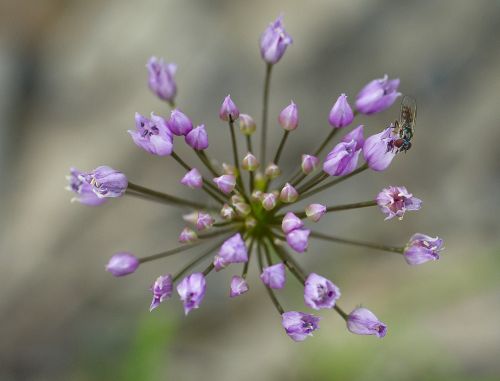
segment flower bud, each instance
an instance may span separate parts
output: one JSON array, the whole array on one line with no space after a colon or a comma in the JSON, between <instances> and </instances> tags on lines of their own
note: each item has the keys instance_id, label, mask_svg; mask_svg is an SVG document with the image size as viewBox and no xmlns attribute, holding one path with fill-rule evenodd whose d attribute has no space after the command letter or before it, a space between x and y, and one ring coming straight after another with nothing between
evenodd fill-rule
<instances>
[{"instance_id":1,"label":"flower bud","mask_svg":"<svg viewBox=\"0 0 500 381\"><path fill-rule=\"evenodd\" d=\"M233 205L234 209L235 209L237 214L242 217L245 217L249 215L251 211L251 206L244 202L238 202Z\"/></svg>"},{"instance_id":2,"label":"flower bud","mask_svg":"<svg viewBox=\"0 0 500 381\"><path fill-rule=\"evenodd\" d=\"M201 173L195 168L194 168L187 172L181 180L181 184L188 186L190 188L194 189L201 188L203 185L203 181Z\"/></svg>"},{"instance_id":3,"label":"flower bud","mask_svg":"<svg viewBox=\"0 0 500 381\"><path fill-rule=\"evenodd\" d=\"M226 240L222 245L214 259L214 263L216 271L218 271L224 268L228 265L234 263L244 263L248 261L248 256L247 249L245 243L242 238L240 233L238 233Z\"/></svg>"},{"instance_id":4,"label":"flower bud","mask_svg":"<svg viewBox=\"0 0 500 381\"><path fill-rule=\"evenodd\" d=\"M365 308L358 307L349 314L347 320L347 327L349 331L355 334L362 335L374 335L380 338L384 337L387 331L387 327L384 323L380 322L376 316L369 310Z\"/></svg>"},{"instance_id":5,"label":"flower bud","mask_svg":"<svg viewBox=\"0 0 500 381\"><path fill-rule=\"evenodd\" d=\"M208 229L212 227L214 222L215 222L213 218L210 214L203 212L198 212L198 217L196 223L196 227L198 231L200 231Z\"/></svg>"},{"instance_id":6,"label":"flower bud","mask_svg":"<svg viewBox=\"0 0 500 381\"><path fill-rule=\"evenodd\" d=\"M277 198L275 194L271 193L264 193L262 197L262 201L261 202L264 209L269 211L270 210L274 209L277 203Z\"/></svg>"},{"instance_id":7,"label":"flower bud","mask_svg":"<svg viewBox=\"0 0 500 381\"><path fill-rule=\"evenodd\" d=\"M242 168L245 170L251 171L255 171L259 166L259 163L256 157L251 153L247 153L247 154L244 158L242 164Z\"/></svg>"},{"instance_id":8,"label":"flower bud","mask_svg":"<svg viewBox=\"0 0 500 381\"><path fill-rule=\"evenodd\" d=\"M174 134L178 136L185 136L193 129L193 125L189 117L176 108L171 113L170 119L168 120L167 125L170 131Z\"/></svg>"},{"instance_id":9,"label":"flower bud","mask_svg":"<svg viewBox=\"0 0 500 381\"><path fill-rule=\"evenodd\" d=\"M323 171L332 176L343 176L353 172L356 168L361 149L356 150L356 142L352 139L350 143L340 142L334 148L327 156L323 164Z\"/></svg>"},{"instance_id":10,"label":"flower bud","mask_svg":"<svg viewBox=\"0 0 500 381\"><path fill-rule=\"evenodd\" d=\"M341 94L341 95L333 106L330 112L328 120L331 126L337 128L345 127L352 123L354 116L353 112L347 100L347 96L345 94Z\"/></svg>"},{"instance_id":11,"label":"flower bud","mask_svg":"<svg viewBox=\"0 0 500 381\"><path fill-rule=\"evenodd\" d=\"M186 214L185 213L182 217L184 221L189 223L193 225L196 225L198 219L198 215L199 215L198 211L193 211L193 212Z\"/></svg>"},{"instance_id":12,"label":"flower bud","mask_svg":"<svg viewBox=\"0 0 500 381\"><path fill-rule=\"evenodd\" d=\"M159 59L155 57L151 57L146 66L149 73L149 79L148 81L150 89L161 99L171 103L173 102L177 91L176 82L175 84L174 76L177 68L175 64L170 63L166 63L163 59Z\"/></svg>"},{"instance_id":13,"label":"flower bud","mask_svg":"<svg viewBox=\"0 0 500 381\"><path fill-rule=\"evenodd\" d=\"M439 260L440 256L439 254L443 249L443 240L438 237L434 238L420 233L415 233L410 239L404 250L404 257L408 264L412 265L416 265L431 261Z\"/></svg>"},{"instance_id":14,"label":"flower bud","mask_svg":"<svg viewBox=\"0 0 500 381\"><path fill-rule=\"evenodd\" d=\"M263 60L269 64L276 64L282 57L288 45L292 44L292 38L285 30L282 23L282 14L277 19L268 26L261 36L260 41L260 50Z\"/></svg>"},{"instance_id":15,"label":"flower bud","mask_svg":"<svg viewBox=\"0 0 500 381\"><path fill-rule=\"evenodd\" d=\"M326 212L326 206L325 206L321 204L310 204L310 205L306 207L305 212L308 219L314 222L318 222L321 218Z\"/></svg>"},{"instance_id":16,"label":"flower bud","mask_svg":"<svg viewBox=\"0 0 500 381\"><path fill-rule=\"evenodd\" d=\"M230 289L230 296L231 298L242 295L242 294L246 293L249 289L249 287L245 279L240 276L233 276L231 280Z\"/></svg>"},{"instance_id":17,"label":"flower bud","mask_svg":"<svg viewBox=\"0 0 500 381\"><path fill-rule=\"evenodd\" d=\"M173 282L171 274L166 274L157 278L153 286L149 289L153 292L153 297L152 302L150 306L150 313L154 309L158 307L162 302L170 298L172 294L173 286Z\"/></svg>"},{"instance_id":18,"label":"flower bud","mask_svg":"<svg viewBox=\"0 0 500 381\"><path fill-rule=\"evenodd\" d=\"M235 194L231 196L230 201L233 206L237 203L244 203L246 202L245 198L240 195L239 193L235 193Z\"/></svg>"},{"instance_id":19,"label":"flower bud","mask_svg":"<svg viewBox=\"0 0 500 381\"><path fill-rule=\"evenodd\" d=\"M106 271L117 277L124 276L129 274L134 273L140 264L139 259L132 254L127 252L119 252L112 256L106 266Z\"/></svg>"},{"instance_id":20,"label":"flower bud","mask_svg":"<svg viewBox=\"0 0 500 381\"><path fill-rule=\"evenodd\" d=\"M235 187L236 183L236 179L234 175L222 175L222 176L214 178L213 180L216 184L219 190L223 192L224 194L228 194L232 192Z\"/></svg>"},{"instance_id":21,"label":"flower bud","mask_svg":"<svg viewBox=\"0 0 500 381\"><path fill-rule=\"evenodd\" d=\"M285 266L282 262L268 267L265 267L260 275L260 278L265 285L270 288L275 289L280 289L284 288L286 281L286 277Z\"/></svg>"},{"instance_id":22,"label":"flower bud","mask_svg":"<svg viewBox=\"0 0 500 381\"><path fill-rule=\"evenodd\" d=\"M319 324L320 318L310 314L294 311L290 311L282 314L282 325L285 330L286 334L293 340L299 342L303 341L310 336L312 336L312 332L319 329Z\"/></svg>"},{"instance_id":23,"label":"flower bud","mask_svg":"<svg viewBox=\"0 0 500 381\"><path fill-rule=\"evenodd\" d=\"M380 112L390 107L401 94L397 90L399 86L400 80L398 79L389 80L387 74L382 78L373 80L366 85L358 94L356 98L356 109L360 112L367 115Z\"/></svg>"},{"instance_id":24,"label":"flower bud","mask_svg":"<svg viewBox=\"0 0 500 381\"><path fill-rule=\"evenodd\" d=\"M206 281L205 276L201 273L193 273L184 278L177 286L177 291L184 305L184 309L186 316L191 310L199 308L200 305L205 295L206 291Z\"/></svg>"},{"instance_id":25,"label":"flower bud","mask_svg":"<svg viewBox=\"0 0 500 381\"><path fill-rule=\"evenodd\" d=\"M251 196L251 200L256 202L260 202L262 200L263 192L259 190L256 190L252 192Z\"/></svg>"},{"instance_id":26,"label":"flower bud","mask_svg":"<svg viewBox=\"0 0 500 381\"><path fill-rule=\"evenodd\" d=\"M245 220L245 228L249 230L250 230L256 227L257 225L257 220L251 216L248 216Z\"/></svg>"},{"instance_id":27,"label":"flower bud","mask_svg":"<svg viewBox=\"0 0 500 381\"><path fill-rule=\"evenodd\" d=\"M308 245L308 238L311 231L308 229L301 228L293 230L286 235L286 239L288 244L291 248L297 252L302 253L307 251Z\"/></svg>"},{"instance_id":28,"label":"flower bud","mask_svg":"<svg viewBox=\"0 0 500 381\"><path fill-rule=\"evenodd\" d=\"M278 177L281 173L281 171L279 167L276 164L272 163L268 165L265 170L265 175L270 179L274 179Z\"/></svg>"},{"instance_id":29,"label":"flower bud","mask_svg":"<svg viewBox=\"0 0 500 381\"><path fill-rule=\"evenodd\" d=\"M292 203L296 201L298 199L299 195L295 188L289 183L286 183L281 192L279 196L280 201L284 202L285 203Z\"/></svg>"},{"instance_id":30,"label":"flower bud","mask_svg":"<svg viewBox=\"0 0 500 381\"><path fill-rule=\"evenodd\" d=\"M303 221L299 218L293 213L291 212L287 212L284 217L282 221L282 229L285 234L287 234L296 229L299 229L303 227Z\"/></svg>"},{"instance_id":31,"label":"flower bud","mask_svg":"<svg viewBox=\"0 0 500 381\"><path fill-rule=\"evenodd\" d=\"M243 135L249 136L253 134L256 130L256 126L255 122L251 116L246 114L240 114L239 119L239 124L240 130Z\"/></svg>"},{"instance_id":32,"label":"flower bud","mask_svg":"<svg viewBox=\"0 0 500 381\"><path fill-rule=\"evenodd\" d=\"M224 174L229 175L238 176L238 172L236 167L230 164L226 163L222 163L222 167L223 171Z\"/></svg>"},{"instance_id":33,"label":"flower bud","mask_svg":"<svg viewBox=\"0 0 500 381\"><path fill-rule=\"evenodd\" d=\"M192 148L199 151L208 148L209 143L208 142L208 136L204 125L202 124L191 130L185 137L186 144L187 144Z\"/></svg>"},{"instance_id":34,"label":"flower bud","mask_svg":"<svg viewBox=\"0 0 500 381\"><path fill-rule=\"evenodd\" d=\"M224 204L220 212L221 217L226 220L232 220L235 216L235 212L233 208L227 204Z\"/></svg>"},{"instance_id":35,"label":"flower bud","mask_svg":"<svg viewBox=\"0 0 500 381\"><path fill-rule=\"evenodd\" d=\"M287 131L291 131L295 130L298 126L298 109L295 103L292 100L290 104L280 112L278 120L280 125L283 129Z\"/></svg>"},{"instance_id":36,"label":"flower bud","mask_svg":"<svg viewBox=\"0 0 500 381\"><path fill-rule=\"evenodd\" d=\"M266 186L267 182L267 178L261 171L257 171L255 172L254 181L254 188L258 190L264 190Z\"/></svg>"},{"instance_id":37,"label":"flower bud","mask_svg":"<svg viewBox=\"0 0 500 381\"><path fill-rule=\"evenodd\" d=\"M198 237L195 231L187 227L185 227L180 234L178 240L181 243L191 243L195 242L198 238Z\"/></svg>"},{"instance_id":38,"label":"flower bud","mask_svg":"<svg viewBox=\"0 0 500 381\"><path fill-rule=\"evenodd\" d=\"M231 121L229 120L235 121L239 116L239 110L231 98L229 94L224 100L222 104L219 113L220 120L221 119L225 121Z\"/></svg>"},{"instance_id":39,"label":"flower bud","mask_svg":"<svg viewBox=\"0 0 500 381\"><path fill-rule=\"evenodd\" d=\"M305 304L311 308L318 310L323 309L330 309L334 307L337 299L339 298L341 294L339 288L326 278L314 273L310 273L305 282L304 293L304 298Z\"/></svg>"},{"instance_id":40,"label":"flower bud","mask_svg":"<svg viewBox=\"0 0 500 381\"><path fill-rule=\"evenodd\" d=\"M306 154L302 154L302 161L301 166L303 173L307 175L314 171L319 163L319 159L317 157L310 155Z\"/></svg>"}]
</instances>

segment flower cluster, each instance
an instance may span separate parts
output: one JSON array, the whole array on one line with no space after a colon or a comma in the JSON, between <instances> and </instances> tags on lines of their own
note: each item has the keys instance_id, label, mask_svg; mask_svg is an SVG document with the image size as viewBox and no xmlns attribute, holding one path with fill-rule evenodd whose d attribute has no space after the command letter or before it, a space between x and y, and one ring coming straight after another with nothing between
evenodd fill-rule
<instances>
[{"instance_id":1,"label":"flower cluster","mask_svg":"<svg viewBox=\"0 0 500 381\"><path fill-rule=\"evenodd\" d=\"M133 183L121 172L104 165L88 172L70 169L69 188L75 195L73 200L96 207L109 199L127 195L188 209L183 219L187 225L179 228L178 247L157 254L140 257L128 252L114 253L105 269L115 276L125 276L134 273L142 264L205 245L210 246L177 273L165 272L154 281L150 289L152 293L151 311L170 298L175 288L187 314L202 304L207 288L207 276L214 271L237 271L237 264L243 268L233 276L227 290L231 299L249 292L248 269L253 257L258 264L261 281L281 317L282 326L289 337L296 341L303 341L319 328L320 317L307 312L284 310L275 292L284 288L289 277L294 278L303 285L304 306L315 311L332 310L345 320L348 331L357 334L384 337L388 328L370 310L357 306L348 314L339 305L341 294L339 287L324 275L304 271L295 260L294 255L307 255L309 240L316 239L401 254L410 266L437 260L443 245L443 240L418 233L413 235L405 246L390 246L340 237L315 231L313 226L327 213L377 206L387 221L397 216L401 221L406 212L420 210L422 202L403 186L388 186L366 201L337 205L310 203L304 209L293 210L293 205L367 170L385 171L397 155L394 142L404 136L407 140L413 136L414 117L409 120L407 111L399 129L393 124L387 123L388 127L365 138L365 126L359 125L344 133L359 114L368 115L379 113L391 107L400 96L398 79L381 78L372 81L359 91L352 108L346 93L340 94L324 117L330 126L317 149L298 154L296 171L285 178L278 165L288 137L299 128L299 107L292 100L276 117L277 124L282 128L283 134L271 161L266 161L269 93L272 68L281 60L292 41L280 17L263 32L260 41L260 52L266 66L263 96L262 120L258 127L252 116L242 113L229 95L222 101L218 115L229 130L234 162L219 164L209 156L208 129L201 123L197 125L175 103L177 88L175 77L176 66L154 57L147 64L150 90L172 108L169 117L151 113L149 117L135 113L135 130L129 131L132 141L147 154L172 157L186 172L179 180L181 185L206 195L195 200L168 194ZM193 166L178 155L176 147L183 139L199 160L199 165ZM255 153L252 140L257 129L261 132L259 159ZM240 138L245 140L246 153L239 157ZM206 259L206 267L200 271L194 269ZM338 134L342 135L335 146L331 143ZM331 149L323 156L326 147ZM238 126L242 137L238 138Z\"/></svg>"}]
</instances>

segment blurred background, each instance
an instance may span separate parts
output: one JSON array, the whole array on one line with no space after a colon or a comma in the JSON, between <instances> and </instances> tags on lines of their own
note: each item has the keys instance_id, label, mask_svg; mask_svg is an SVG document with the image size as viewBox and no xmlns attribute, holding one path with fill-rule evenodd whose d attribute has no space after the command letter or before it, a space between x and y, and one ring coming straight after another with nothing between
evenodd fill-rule
<instances>
[{"instance_id":1,"label":"blurred background","mask_svg":"<svg viewBox=\"0 0 500 381\"><path fill-rule=\"evenodd\" d=\"M498 95L500 88L500 5L498 1L418 1L376 0L270 1L48 0L0 1L0 12L0 380L434 380L500 380L500 293L499 260L500 202ZM284 334L278 317L252 269L251 293L231 301L227 296L231 270L210 277L208 294L201 308L185 318L176 297L149 314L150 285L159 274L178 269L186 260L182 255L142 266L133 276L116 279L102 269L113 252L127 249L142 257L174 246L182 226L182 210L125 197L96 208L71 203L64 178L71 166L88 170L104 163L125 172L133 182L175 194L196 197L177 184L183 171L172 159L149 156L134 145L126 131L134 127L134 112L167 114L169 109L148 90L145 63L152 54L177 63L178 104L197 123L206 123L210 136L210 155L230 161L228 128L218 120L217 111L228 92L242 111L259 119L264 68L256 43L263 29L282 11L285 15L285 27L295 40L275 69L271 86L270 147L277 146L281 132L275 121L278 113L292 99L299 105L301 125L288 141L283 160L285 172L298 162L301 153L310 152L329 131L327 114L339 94L346 91L352 101L363 84L384 74L401 79L401 91L417 98L419 110L413 149L382 173L367 172L315 197L315 201L333 204L370 199L386 185L404 185L424 202L422 211L386 222L376 208L337 213L325 217L318 229L338 235L401 245L416 231L445 238L446 248L440 261L410 268L399 256L313 241L307 254L298 258L305 268L331 278L342 290L342 307L349 310L362 302L390 327L384 340L351 335L338 315L323 312L320 332L304 343L294 343ZM399 115L397 106L375 117L359 118L367 134L376 133ZM302 309L301 289L292 281L279 296L287 309ZM193 165L199 163L178 140L178 151Z\"/></svg>"}]
</instances>

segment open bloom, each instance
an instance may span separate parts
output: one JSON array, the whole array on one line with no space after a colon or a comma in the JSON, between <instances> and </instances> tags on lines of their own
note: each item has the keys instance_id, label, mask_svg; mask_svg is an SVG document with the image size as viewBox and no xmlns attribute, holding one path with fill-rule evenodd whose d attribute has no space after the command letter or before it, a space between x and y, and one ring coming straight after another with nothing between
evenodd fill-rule
<instances>
[{"instance_id":1,"label":"open bloom","mask_svg":"<svg viewBox=\"0 0 500 381\"><path fill-rule=\"evenodd\" d=\"M185 140L188 145L192 148L199 151L208 148L208 135L206 132L204 124L198 126L192 130L185 136Z\"/></svg>"},{"instance_id":2,"label":"open bloom","mask_svg":"<svg viewBox=\"0 0 500 381\"><path fill-rule=\"evenodd\" d=\"M282 23L283 16L281 14L276 20L269 25L263 33L260 39L260 50L262 58L269 64L274 64L279 61L285 52L287 47L292 43L292 38L285 30Z\"/></svg>"},{"instance_id":3,"label":"open bloom","mask_svg":"<svg viewBox=\"0 0 500 381\"><path fill-rule=\"evenodd\" d=\"M291 131L295 130L298 126L298 109L296 104L292 100L291 103L280 112L278 120L280 125L283 129L287 131Z\"/></svg>"},{"instance_id":4,"label":"open bloom","mask_svg":"<svg viewBox=\"0 0 500 381\"><path fill-rule=\"evenodd\" d=\"M128 185L128 180L124 174L108 166L101 166L88 173L82 173L79 178L91 185L93 191L97 196L102 198L109 197L121 197L125 192Z\"/></svg>"},{"instance_id":5,"label":"open bloom","mask_svg":"<svg viewBox=\"0 0 500 381\"><path fill-rule=\"evenodd\" d=\"M151 57L146 66L149 73L149 87L159 98L168 102L173 102L177 91L177 89L174 77L177 67L175 64L170 63L166 63L163 59L159 59L155 57Z\"/></svg>"},{"instance_id":6,"label":"open bloom","mask_svg":"<svg viewBox=\"0 0 500 381\"><path fill-rule=\"evenodd\" d=\"M170 119L167 122L167 126L172 133L178 136L185 136L193 129L193 125L189 117L177 109L171 111Z\"/></svg>"},{"instance_id":7,"label":"open bloom","mask_svg":"<svg viewBox=\"0 0 500 381\"><path fill-rule=\"evenodd\" d=\"M328 121L332 127L340 128L347 126L353 122L354 116L353 112L347 100L347 96L345 94L341 94L332 108L330 112Z\"/></svg>"},{"instance_id":8,"label":"open bloom","mask_svg":"<svg viewBox=\"0 0 500 381\"><path fill-rule=\"evenodd\" d=\"M387 74L382 78L373 80L366 85L358 94L356 100L356 109L362 113L367 115L380 112L390 107L401 94L397 91L400 81L397 79L389 80Z\"/></svg>"},{"instance_id":9,"label":"open bloom","mask_svg":"<svg viewBox=\"0 0 500 381\"><path fill-rule=\"evenodd\" d=\"M230 289L230 297L234 297L239 296L247 292L249 289L248 285L245 279L240 276L233 276L231 280Z\"/></svg>"},{"instance_id":10,"label":"open bloom","mask_svg":"<svg viewBox=\"0 0 500 381\"><path fill-rule=\"evenodd\" d=\"M153 294L153 298L150 307L150 311L156 308L165 300L169 299L172 295L173 285L172 276L169 274L164 274L166 275L159 276L151 288Z\"/></svg>"},{"instance_id":11,"label":"open bloom","mask_svg":"<svg viewBox=\"0 0 500 381\"><path fill-rule=\"evenodd\" d=\"M225 241L222 245L218 253L215 257L214 261L215 269L220 270L232 263L244 263L248 261L247 249L245 244L240 233L238 233L233 236Z\"/></svg>"},{"instance_id":12,"label":"open bloom","mask_svg":"<svg viewBox=\"0 0 500 381\"><path fill-rule=\"evenodd\" d=\"M346 175L355 170L361 150L356 148L357 143L354 139L349 142L342 142L336 145L332 151L327 156L323 164L323 170L331 176L341 176Z\"/></svg>"},{"instance_id":13,"label":"open bloom","mask_svg":"<svg viewBox=\"0 0 500 381\"><path fill-rule=\"evenodd\" d=\"M286 235L286 239L289 246L296 251L300 253L307 251L308 245L308 238L311 231L308 229L304 229L296 229L290 232Z\"/></svg>"},{"instance_id":14,"label":"open bloom","mask_svg":"<svg viewBox=\"0 0 500 381\"><path fill-rule=\"evenodd\" d=\"M405 187L391 186L383 189L377 196L376 201L381 210L386 216L385 220L387 220L397 216L400 219L402 219L406 211L412 211L419 210L421 206L421 200L415 197L410 193L409 193Z\"/></svg>"},{"instance_id":15,"label":"open bloom","mask_svg":"<svg viewBox=\"0 0 500 381\"><path fill-rule=\"evenodd\" d=\"M334 285L331 281L315 273L310 273L305 282L304 293L304 300L306 305L316 310L333 308L337 299L341 296L340 291L338 287Z\"/></svg>"},{"instance_id":16,"label":"open bloom","mask_svg":"<svg viewBox=\"0 0 500 381\"><path fill-rule=\"evenodd\" d=\"M413 265L418 265L430 261L434 261L440 258L439 254L443 249L443 240L438 237L434 238L420 233L415 233L410 239L404 251L404 256L408 264Z\"/></svg>"},{"instance_id":17,"label":"open bloom","mask_svg":"<svg viewBox=\"0 0 500 381\"><path fill-rule=\"evenodd\" d=\"M384 323L380 322L376 316L369 310L362 307L358 307L349 314L347 320L347 327L350 332L360 335L374 335L380 338L384 337L387 331L387 327Z\"/></svg>"},{"instance_id":18,"label":"open bloom","mask_svg":"<svg viewBox=\"0 0 500 381\"><path fill-rule=\"evenodd\" d=\"M172 134L168 128L165 119L152 113L150 119L147 118L138 113L135 113L136 131L129 130L128 132L136 145L148 152L155 155L162 156L171 155L173 148L173 143Z\"/></svg>"},{"instance_id":19,"label":"open bloom","mask_svg":"<svg viewBox=\"0 0 500 381\"><path fill-rule=\"evenodd\" d=\"M319 324L320 318L310 314L294 311L290 311L282 314L282 325L286 332L289 337L296 341L304 341L307 337L312 336L312 332L319 328Z\"/></svg>"},{"instance_id":20,"label":"open bloom","mask_svg":"<svg viewBox=\"0 0 500 381\"><path fill-rule=\"evenodd\" d=\"M273 289L280 289L284 287L286 282L286 277L285 266L282 262L268 267L265 267L260 275L260 278L265 285Z\"/></svg>"},{"instance_id":21,"label":"open bloom","mask_svg":"<svg viewBox=\"0 0 500 381\"><path fill-rule=\"evenodd\" d=\"M394 139L392 126L380 132L367 138L363 146L363 155L369 167L375 171L383 171L388 168L388 167L396 155L396 153L389 149Z\"/></svg>"},{"instance_id":22,"label":"open bloom","mask_svg":"<svg viewBox=\"0 0 500 381\"><path fill-rule=\"evenodd\" d=\"M137 257L130 253L126 252L119 252L112 256L106 266L106 271L117 277L124 276L133 273L139 267L140 263Z\"/></svg>"},{"instance_id":23,"label":"open bloom","mask_svg":"<svg viewBox=\"0 0 500 381\"><path fill-rule=\"evenodd\" d=\"M193 168L188 172L187 172L183 178L181 179L180 183L187 186L190 188L194 189L201 188L203 185L203 181L201 173L195 168Z\"/></svg>"},{"instance_id":24,"label":"open bloom","mask_svg":"<svg viewBox=\"0 0 500 381\"><path fill-rule=\"evenodd\" d=\"M75 193L75 196L70 201L76 201L82 204L90 206L96 206L100 205L105 202L106 202L106 198L99 197L94 193L93 188L88 182L84 180L83 176L84 172L82 172L75 168L70 168L70 174L67 178L69 182L69 185L66 189L71 191Z\"/></svg>"},{"instance_id":25,"label":"open bloom","mask_svg":"<svg viewBox=\"0 0 500 381\"><path fill-rule=\"evenodd\" d=\"M177 291L184 306L184 311L186 315L192 310L199 308L200 305L205 295L206 291L206 280L203 274L198 272L189 275L182 280L177 286Z\"/></svg>"}]
</instances>

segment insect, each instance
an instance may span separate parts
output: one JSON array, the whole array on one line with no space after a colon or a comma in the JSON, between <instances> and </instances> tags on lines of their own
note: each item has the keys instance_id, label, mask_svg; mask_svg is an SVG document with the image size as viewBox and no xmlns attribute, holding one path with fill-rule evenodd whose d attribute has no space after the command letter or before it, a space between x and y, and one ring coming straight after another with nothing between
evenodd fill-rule
<instances>
[{"instance_id":1,"label":"insect","mask_svg":"<svg viewBox=\"0 0 500 381\"><path fill-rule=\"evenodd\" d=\"M401 102L401 107L400 120L394 122L394 131L399 137L392 142L393 149L394 147L397 153L404 151L405 153L412 147L411 141L413 137L416 120L417 103L414 98L405 95Z\"/></svg>"}]
</instances>

